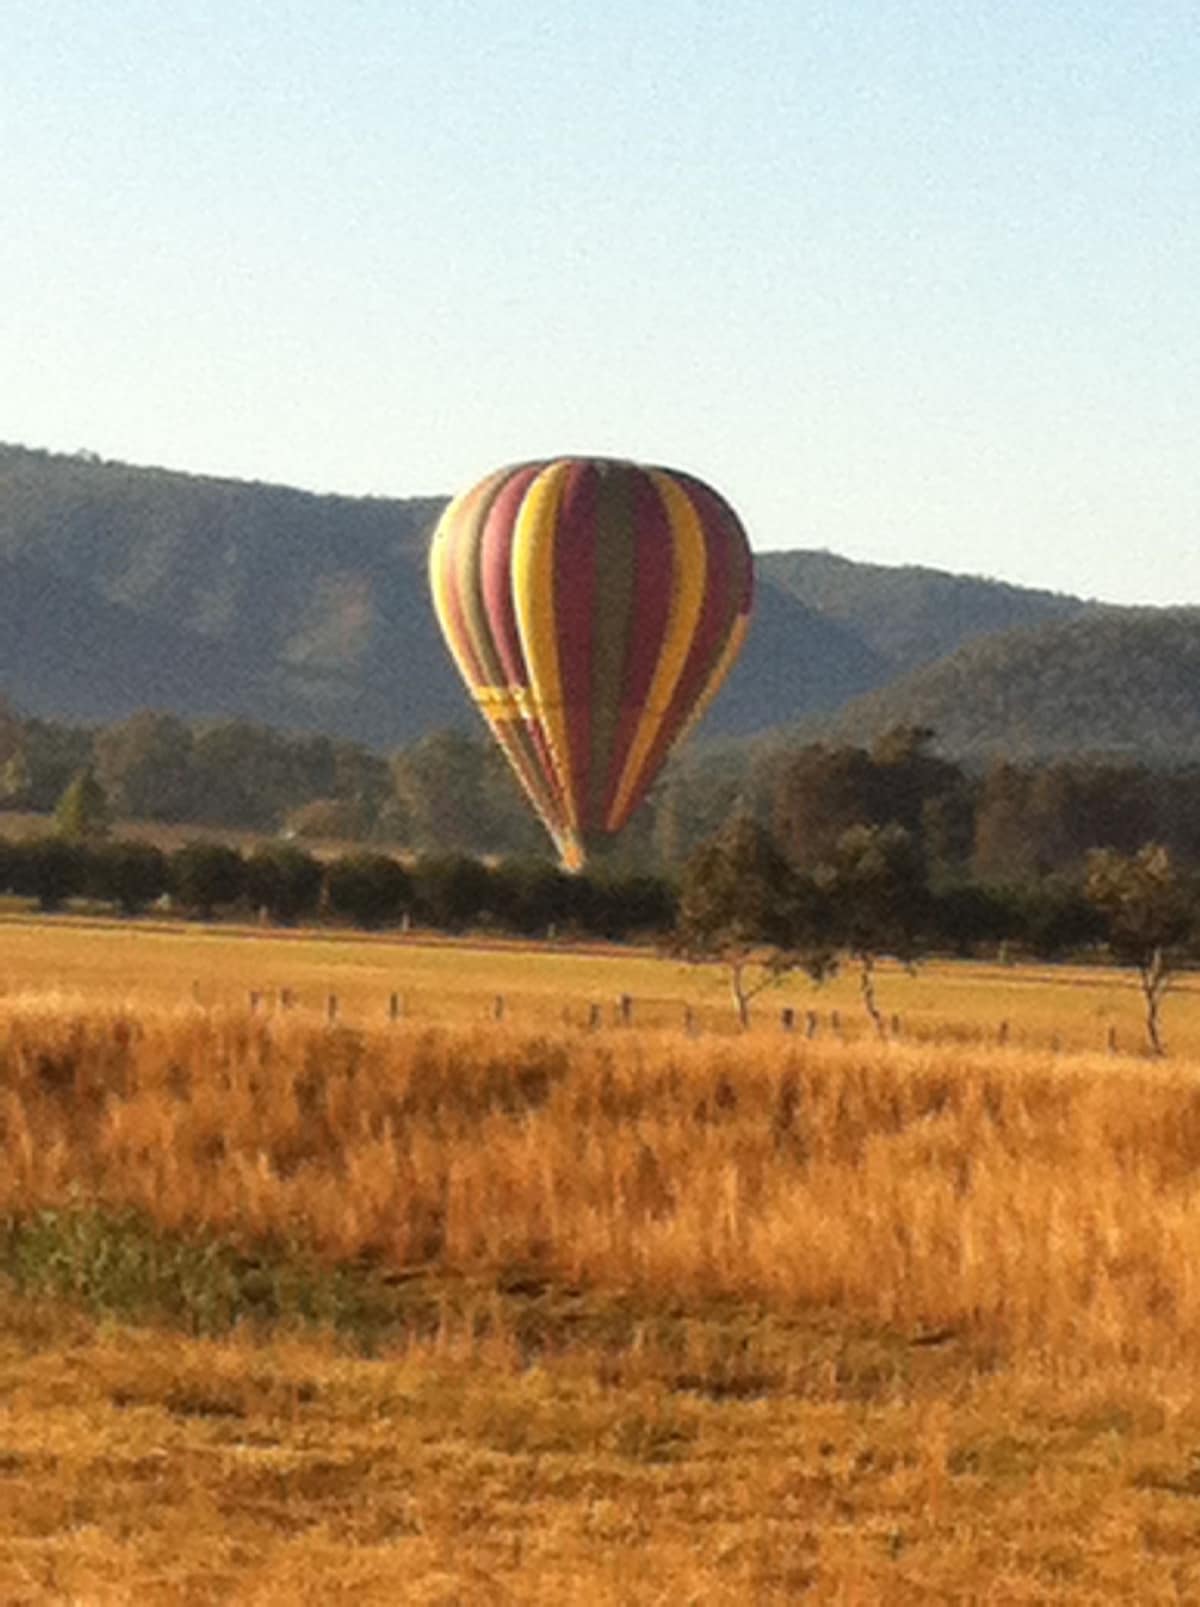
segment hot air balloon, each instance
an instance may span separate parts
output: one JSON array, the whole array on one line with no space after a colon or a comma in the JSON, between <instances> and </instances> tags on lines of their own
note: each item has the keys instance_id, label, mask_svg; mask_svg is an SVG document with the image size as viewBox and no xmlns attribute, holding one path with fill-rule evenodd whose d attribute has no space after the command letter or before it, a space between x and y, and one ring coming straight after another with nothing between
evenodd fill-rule
<instances>
[{"instance_id":1,"label":"hot air balloon","mask_svg":"<svg viewBox=\"0 0 1200 1607\"><path fill-rule=\"evenodd\" d=\"M716 492L687 473L603 458L562 458L501 468L452 501L439 522L429 555L432 591L438 620L467 687L556 845L565 868L577 870L603 837L620 831L643 798L671 747L703 714L738 654L748 625L753 585L750 550L738 517Z\"/></svg>"}]
</instances>

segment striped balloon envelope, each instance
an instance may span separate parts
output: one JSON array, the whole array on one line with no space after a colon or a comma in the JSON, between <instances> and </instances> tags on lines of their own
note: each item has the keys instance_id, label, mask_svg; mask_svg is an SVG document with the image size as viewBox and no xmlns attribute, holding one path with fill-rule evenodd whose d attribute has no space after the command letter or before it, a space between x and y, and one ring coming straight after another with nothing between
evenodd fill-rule
<instances>
[{"instance_id":1,"label":"striped balloon envelope","mask_svg":"<svg viewBox=\"0 0 1200 1607\"><path fill-rule=\"evenodd\" d=\"M569 869L580 869L590 848L623 827L645 795L671 747L704 713L736 657L748 627L753 587L752 561L744 530L728 504L712 489L686 473L603 458L565 458L501 468L447 507L433 538L429 567L435 608L447 643L476 702Z\"/></svg>"}]
</instances>

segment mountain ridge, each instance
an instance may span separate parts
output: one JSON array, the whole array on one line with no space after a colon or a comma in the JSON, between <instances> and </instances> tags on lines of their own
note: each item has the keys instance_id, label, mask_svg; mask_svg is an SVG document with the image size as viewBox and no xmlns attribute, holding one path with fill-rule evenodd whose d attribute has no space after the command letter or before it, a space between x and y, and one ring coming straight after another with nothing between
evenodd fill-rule
<instances>
[{"instance_id":1,"label":"mountain ridge","mask_svg":"<svg viewBox=\"0 0 1200 1607\"><path fill-rule=\"evenodd\" d=\"M378 748L394 747L447 724L476 730L477 719L441 640L428 599L424 554L445 497L358 497L0 445L0 691L29 714L79 721L110 720L149 706L196 717L234 715L297 730L331 731ZM1082 598L916 566L865 565L818 549L756 554L757 603L746 647L700 730L709 739L846 729L874 716L897 723L938 702L921 678L981 641L1021 640L953 667L961 698L973 675L985 681L1007 652L1029 652L1027 637L1082 621L1138 613ZM1189 666L1191 648L1171 638Z\"/></svg>"}]
</instances>

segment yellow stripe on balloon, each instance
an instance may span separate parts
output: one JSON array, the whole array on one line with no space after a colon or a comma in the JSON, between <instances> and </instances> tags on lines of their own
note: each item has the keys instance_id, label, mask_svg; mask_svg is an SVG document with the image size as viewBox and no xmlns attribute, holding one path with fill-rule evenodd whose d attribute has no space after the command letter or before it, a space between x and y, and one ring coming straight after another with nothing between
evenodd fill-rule
<instances>
[{"instance_id":1,"label":"yellow stripe on balloon","mask_svg":"<svg viewBox=\"0 0 1200 1607\"><path fill-rule=\"evenodd\" d=\"M669 708L685 664L702 608L707 576L706 543L700 519L688 496L666 473L652 469L647 471L663 502L671 531L673 550L672 592L663 644L655 672L605 827L614 831L622 823L663 720Z\"/></svg>"},{"instance_id":2,"label":"yellow stripe on balloon","mask_svg":"<svg viewBox=\"0 0 1200 1607\"><path fill-rule=\"evenodd\" d=\"M467 534L476 539L480 505L489 502L511 471L501 470L451 502L443 514L431 543L429 565L434 607L446 641L474 701L531 802L553 838L561 827L561 813L547 780L537 766L533 749L519 728L530 724L532 695L526 687L477 683L487 649L475 640L461 588L475 555L459 550Z\"/></svg>"},{"instance_id":3,"label":"yellow stripe on balloon","mask_svg":"<svg viewBox=\"0 0 1200 1607\"><path fill-rule=\"evenodd\" d=\"M554 566L558 516L571 463L562 461L549 465L528 485L514 527L511 560L514 608L530 685L538 689L534 709L540 717L569 827L578 830L578 803L571 795L569 749L555 617Z\"/></svg>"},{"instance_id":4,"label":"yellow stripe on balloon","mask_svg":"<svg viewBox=\"0 0 1200 1607\"><path fill-rule=\"evenodd\" d=\"M454 499L444 512L435 532L430 548L429 567L431 588L435 610L443 634L464 679L470 687L473 678L453 627L450 601L452 586L449 552L454 526L459 512L472 493L467 492Z\"/></svg>"},{"instance_id":5,"label":"yellow stripe on balloon","mask_svg":"<svg viewBox=\"0 0 1200 1607\"><path fill-rule=\"evenodd\" d=\"M478 707L491 719L526 720L534 713L536 705L529 688L514 685L482 686L473 687L471 694Z\"/></svg>"}]
</instances>

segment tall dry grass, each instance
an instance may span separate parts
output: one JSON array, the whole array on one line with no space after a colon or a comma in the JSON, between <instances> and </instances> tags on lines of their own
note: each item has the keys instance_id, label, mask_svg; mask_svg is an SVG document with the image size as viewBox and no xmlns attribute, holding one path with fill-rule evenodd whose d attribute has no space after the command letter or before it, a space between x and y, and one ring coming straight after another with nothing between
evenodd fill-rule
<instances>
[{"instance_id":1,"label":"tall dry grass","mask_svg":"<svg viewBox=\"0 0 1200 1607\"><path fill-rule=\"evenodd\" d=\"M1200 1329L1200 1086L1195 1067L934 1046L751 1040L694 1041L670 1034L551 1034L455 1029L332 1030L292 1019L185 1011L108 1012L62 999L11 998L0 1011L0 1215L80 1201L140 1209L164 1229L301 1241L332 1260L370 1256L398 1268L417 1264L511 1279L514 1274L691 1302L733 1296L779 1311L826 1304L920 1337L949 1329L998 1354L1050 1353L1069 1366L1170 1364L1188 1354Z\"/></svg>"}]
</instances>

